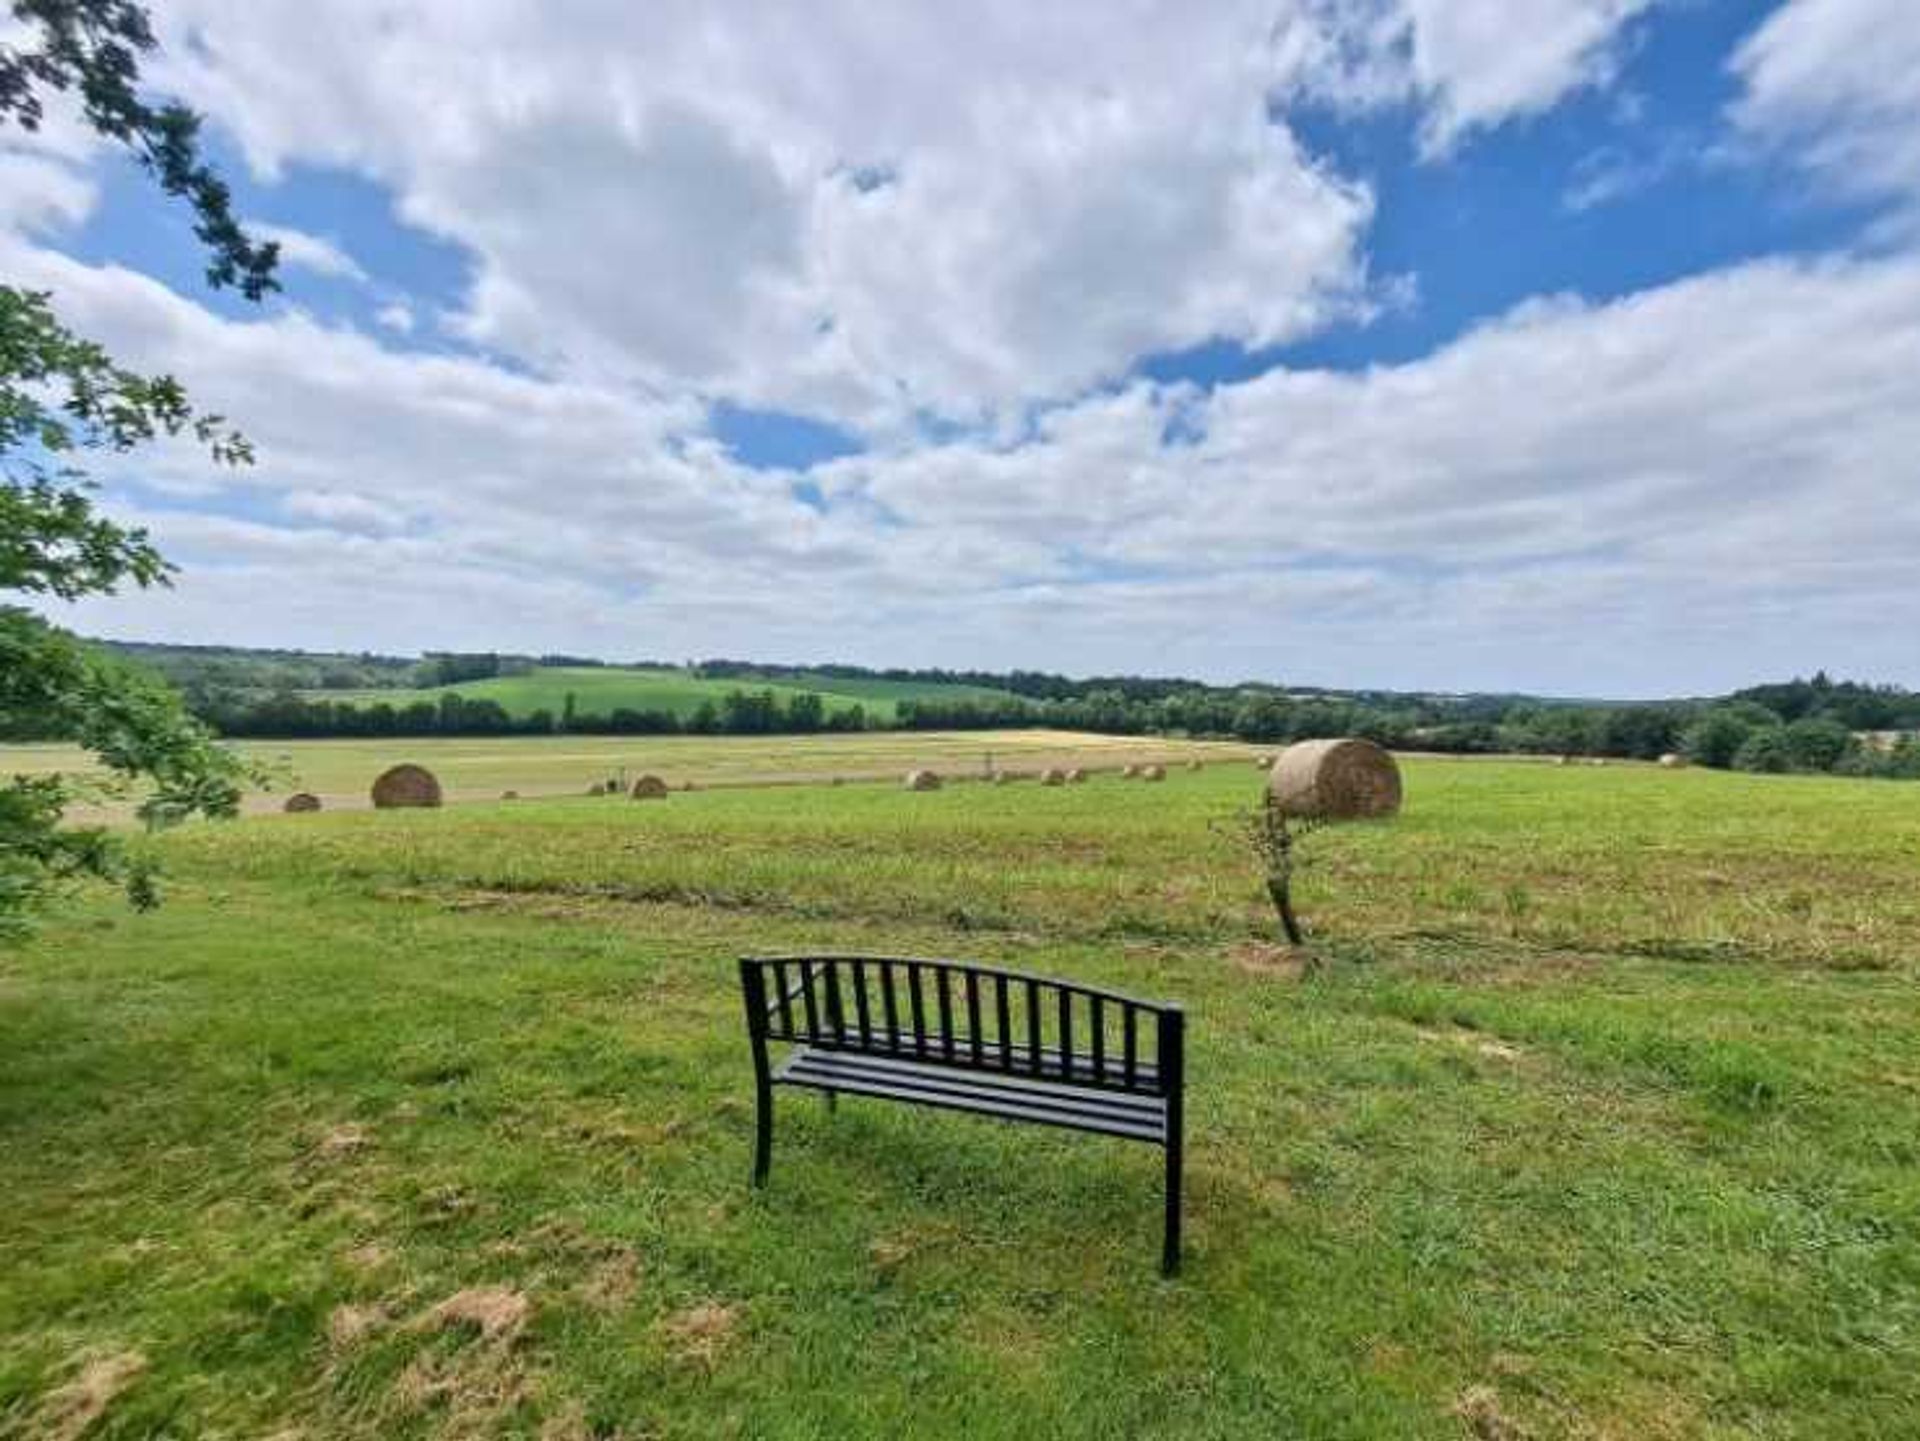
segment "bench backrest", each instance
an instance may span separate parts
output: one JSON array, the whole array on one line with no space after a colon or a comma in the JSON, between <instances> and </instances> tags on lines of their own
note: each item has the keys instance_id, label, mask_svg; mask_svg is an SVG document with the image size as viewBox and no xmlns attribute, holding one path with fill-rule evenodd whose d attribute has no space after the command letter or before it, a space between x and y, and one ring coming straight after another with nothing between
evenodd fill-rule
<instances>
[{"instance_id":1,"label":"bench backrest","mask_svg":"<svg viewBox=\"0 0 1920 1441\"><path fill-rule=\"evenodd\" d=\"M825 1049L875 1054L974 1071L988 1071L1095 1088L1156 1095L1178 1095L1183 1067L1183 1017L1180 1006L1143 1001L1108 990L1020 972L943 960L862 955L748 957L740 961L747 1013L755 1042L788 1041Z\"/></svg>"}]
</instances>

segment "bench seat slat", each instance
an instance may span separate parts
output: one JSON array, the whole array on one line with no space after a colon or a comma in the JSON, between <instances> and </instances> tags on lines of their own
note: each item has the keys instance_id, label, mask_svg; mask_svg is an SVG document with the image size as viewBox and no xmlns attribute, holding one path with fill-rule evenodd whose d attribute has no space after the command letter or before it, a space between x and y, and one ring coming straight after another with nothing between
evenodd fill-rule
<instances>
[{"instance_id":1,"label":"bench seat slat","mask_svg":"<svg viewBox=\"0 0 1920 1441\"><path fill-rule=\"evenodd\" d=\"M914 1103L1157 1143L1165 1140L1165 1104L1155 1097L1126 1097L1126 1108L1087 1103L1090 1094L1097 1099L1104 1095L1079 1088L1008 1084L1008 1079L862 1057L858 1066L822 1064L829 1059L843 1062L848 1057L806 1048L796 1052L774 1077L776 1083Z\"/></svg>"}]
</instances>

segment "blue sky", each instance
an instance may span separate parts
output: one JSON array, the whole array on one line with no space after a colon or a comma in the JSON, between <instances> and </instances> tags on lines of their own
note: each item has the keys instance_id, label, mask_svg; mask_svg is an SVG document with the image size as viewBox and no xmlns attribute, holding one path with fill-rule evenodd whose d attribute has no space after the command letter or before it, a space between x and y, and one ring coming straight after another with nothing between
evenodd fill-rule
<instances>
[{"instance_id":1,"label":"blue sky","mask_svg":"<svg viewBox=\"0 0 1920 1441\"><path fill-rule=\"evenodd\" d=\"M1704 691L1820 667L1920 685L1920 659L1883 619L1920 598L1904 560L1920 533L1911 465L1920 315L1920 20L1895 0L1446 0L1298 0L1156 8L1117 28L1098 6L983 6L963 24L930 11L739 12L724 44L695 18L583 1L558 28L530 0L415 7L368 46L304 8L179 0L157 11L165 50L152 78L199 104L243 216L284 243L283 293L261 308L206 289L189 222L123 158L58 117L42 137L0 136L7 266L131 360L172 371L255 437L258 465L219 473L185 450L110 467L102 494L183 563L174 591L94 603L62 617L99 632L146 638L402 650L454 646L1193 674L1334 684L1638 694Z\"/></svg>"}]
</instances>

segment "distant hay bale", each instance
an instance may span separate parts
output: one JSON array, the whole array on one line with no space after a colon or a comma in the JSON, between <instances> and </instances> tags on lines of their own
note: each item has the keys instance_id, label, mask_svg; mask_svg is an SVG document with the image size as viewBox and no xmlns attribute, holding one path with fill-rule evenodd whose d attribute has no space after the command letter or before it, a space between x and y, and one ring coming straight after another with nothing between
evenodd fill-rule
<instances>
[{"instance_id":1,"label":"distant hay bale","mask_svg":"<svg viewBox=\"0 0 1920 1441\"><path fill-rule=\"evenodd\" d=\"M1159 764L1150 764L1141 768L1139 772L1139 778L1148 782L1157 782L1164 781L1166 776L1165 768Z\"/></svg>"},{"instance_id":2,"label":"distant hay bale","mask_svg":"<svg viewBox=\"0 0 1920 1441\"><path fill-rule=\"evenodd\" d=\"M940 790L942 783L941 776L930 770L918 769L907 773L903 780L903 787L911 791L922 792Z\"/></svg>"},{"instance_id":3,"label":"distant hay bale","mask_svg":"<svg viewBox=\"0 0 1920 1441\"><path fill-rule=\"evenodd\" d=\"M1197 772L1203 769L1203 762L1200 758L1195 757L1189 759L1186 763L1186 769L1193 772Z\"/></svg>"},{"instance_id":4,"label":"distant hay bale","mask_svg":"<svg viewBox=\"0 0 1920 1441\"><path fill-rule=\"evenodd\" d=\"M299 792L289 796L284 803L283 810L287 813L313 813L322 810L321 798L311 793Z\"/></svg>"},{"instance_id":5,"label":"distant hay bale","mask_svg":"<svg viewBox=\"0 0 1920 1441\"><path fill-rule=\"evenodd\" d=\"M1010 773L1004 770L997 770L991 773L990 779L992 784L997 786L1009 784L1015 777Z\"/></svg>"},{"instance_id":6,"label":"distant hay bale","mask_svg":"<svg viewBox=\"0 0 1920 1441\"><path fill-rule=\"evenodd\" d=\"M501 800L506 801L514 801L520 798L519 793L515 790L510 789L502 792L501 796Z\"/></svg>"},{"instance_id":7,"label":"distant hay bale","mask_svg":"<svg viewBox=\"0 0 1920 1441\"><path fill-rule=\"evenodd\" d=\"M1273 803L1283 814L1294 817L1331 820L1373 818L1394 815L1401 807L1402 787L1397 765L1387 751L1370 741L1348 738L1310 740L1291 745L1279 755L1269 776L1268 790Z\"/></svg>"},{"instance_id":8,"label":"distant hay bale","mask_svg":"<svg viewBox=\"0 0 1920 1441\"><path fill-rule=\"evenodd\" d=\"M590 784L587 789L586 794L590 796L602 796L605 792L605 788L602 783L596 781Z\"/></svg>"},{"instance_id":9,"label":"distant hay bale","mask_svg":"<svg viewBox=\"0 0 1920 1441\"><path fill-rule=\"evenodd\" d=\"M1274 766L1276 757L1270 755L1262 755L1255 758L1254 763L1257 768L1263 770L1269 770Z\"/></svg>"},{"instance_id":10,"label":"distant hay bale","mask_svg":"<svg viewBox=\"0 0 1920 1441\"><path fill-rule=\"evenodd\" d=\"M1057 787L1067 783L1068 773L1058 768L1049 767L1043 772L1040 778L1041 785L1049 787Z\"/></svg>"},{"instance_id":11,"label":"distant hay bale","mask_svg":"<svg viewBox=\"0 0 1920 1441\"><path fill-rule=\"evenodd\" d=\"M1603 767L1608 764L1605 758L1596 756L1588 759L1587 764L1593 767Z\"/></svg>"},{"instance_id":12,"label":"distant hay bale","mask_svg":"<svg viewBox=\"0 0 1920 1441\"><path fill-rule=\"evenodd\" d=\"M669 787L663 779L655 775L647 774L639 777L633 784L630 790L631 798L637 800L666 798L669 794Z\"/></svg>"},{"instance_id":13,"label":"distant hay bale","mask_svg":"<svg viewBox=\"0 0 1920 1441\"><path fill-rule=\"evenodd\" d=\"M1675 769L1687 767L1688 762L1685 756L1676 753L1665 753L1658 758L1658 763L1662 768Z\"/></svg>"},{"instance_id":14,"label":"distant hay bale","mask_svg":"<svg viewBox=\"0 0 1920 1441\"><path fill-rule=\"evenodd\" d=\"M1557 766L1566 766L1571 764L1571 757L1567 755L1563 754L1555 757L1552 763Z\"/></svg>"},{"instance_id":15,"label":"distant hay bale","mask_svg":"<svg viewBox=\"0 0 1920 1441\"><path fill-rule=\"evenodd\" d=\"M1122 779L1132 779L1138 777L1141 768L1135 763L1128 763L1122 769L1120 774Z\"/></svg>"},{"instance_id":16,"label":"distant hay bale","mask_svg":"<svg viewBox=\"0 0 1920 1441\"><path fill-rule=\"evenodd\" d=\"M1087 778L1085 770L1077 767L1067 769L1065 779L1068 784L1080 784L1085 782Z\"/></svg>"},{"instance_id":17,"label":"distant hay bale","mask_svg":"<svg viewBox=\"0 0 1920 1441\"><path fill-rule=\"evenodd\" d=\"M440 807L443 799L440 783L430 771L416 764L404 763L389 768L376 779L371 790L372 803L377 808Z\"/></svg>"}]
</instances>

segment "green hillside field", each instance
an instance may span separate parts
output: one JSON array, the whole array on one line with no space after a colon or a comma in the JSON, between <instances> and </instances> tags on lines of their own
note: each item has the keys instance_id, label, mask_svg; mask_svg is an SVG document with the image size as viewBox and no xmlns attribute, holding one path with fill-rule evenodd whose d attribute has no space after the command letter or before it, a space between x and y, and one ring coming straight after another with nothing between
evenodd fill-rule
<instances>
[{"instance_id":1,"label":"green hillside field","mask_svg":"<svg viewBox=\"0 0 1920 1441\"><path fill-rule=\"evenodd\" d=\"M842 679L783 672L778 679L753 677L702 678L683 670L600 667L540 667L526 673L422 689L381 689L307 692L307 697L367 705L382 702L399 707L422 700L433 701L450 692L471 699L494 700L516 718L544 709L559 716L571 691L579 713L606 715L617 709L669 711L684 718L694 713L704 701L718 706L731 691L771 691L784 702L803 692L821 693L831 714L861 705L871 719L894 720L899 700L927 697L1006 700L1007 693L984 688L872 679Z\"/></svg>"}]
</instances>

